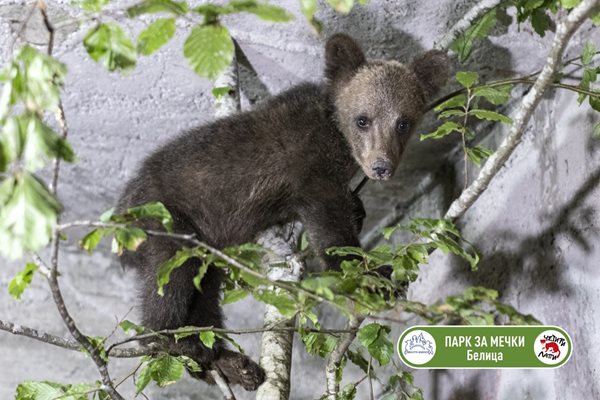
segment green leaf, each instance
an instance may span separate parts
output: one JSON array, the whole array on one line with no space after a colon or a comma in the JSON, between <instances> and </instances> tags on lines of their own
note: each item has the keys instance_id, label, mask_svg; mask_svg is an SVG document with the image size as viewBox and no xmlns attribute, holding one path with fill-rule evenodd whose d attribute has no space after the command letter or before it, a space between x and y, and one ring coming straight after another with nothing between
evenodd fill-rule
<instances>
[{"instance_id":1,"label":"green leaf","mask_svg":"<svg viewBox=\"0 0 600 400\"><path fill-rule=\"evenodd\" d=\"M169 41L174 35L176 27L175 26L175 18L166 18L162 19L159 19L150 24L146 29L142 31L138 37L137 50L140 53L144 55L150 55L159 49Z\"/></svg>"},{"instance_id":2,"label":"green leaf","mask_svg":"<svg viewBox=\"0 0 600 400\"><path fill-rule=\"evenodd\" d=\"M66 68L63 64L27 45L18 51L12 62L2 71L2 80L5 81L0 99L0 119L4 119L8 114L10 107L21 100L26 110L39 113L45 110L57 111L59 102L60 90L66 74Z\"/></svg>"},{"instance_id":3,"label":"green leaf","mask_svg":"<svg viewBox=\"0 0 600 400\"><path fill-rule=\"evenodd\" d=\"M232 91L232 90L233 89L228 86L224 86L220 87L216 87L212 89L212 95L216 98L214 99L219 99L228 94Z\"/></svg>"},{"instance_id":4,"label":"green leaf","mask_svg":"<svg viewBox=\"0 0 600 400\"><path fill-rule=\"evenodd\" d=\"M398 226L393 226L395 227L385 227L382 232L385 239L385 240L389 240L390 238L395 232L398 228Z\"/></svg>"},{"instance_id":5,"label":"green leaf","mask_svg":"<svg viewBox=\"0 0 600 400\"><path fill-rule=\"evenodd\" d=\"M45 381L41 382L30 381L26 381L21 383L17 386L15 400L53 400L57 399L72 400L88 400L88 393L93 389L90 385L84 384L63 384Z\"/></svg>"},{"instance_id":6,"label":"green leaf","mask_svg":"<svg viewBox=\"0 0 600 400\"><path fill-rule=\"evenodd\" d=\"M5 179L0 186L0 198L5 198L5 203L0 210L0 253L10 258L21 258L24 251L37 251L48 244L54 227L57 221L57 215L60 210L60 206L42 182L30 174L25 172L15 178Z\"/></svg>"},{"instance_id":7,"label":"green leaf","mask_svg":"<svg viewBox=\"0 0 600 400\"><path fill-rule=\"evenodd\" d=\"M337 398L339 400L354 400L356 397L357 392L356 388L357 384L355 383L349 383L342 389Z\"/></svg>"},{"instance_id":8,"label":"green leaf","mask_svg":"<svg viewBox=\"0 0 600 400\"><path fill-rule=\"evenodd\" d=\"M533 10L531 17L531 23L536 33L542 37L545 35L545 31L549 30L552 24L552 20L544 10L540 8Z\"/></svg>"},{"instance_id":9,"label":"green leaf","mask_svg":"<svg viewBox=\"0 0 600 400\"><path fill-rule=\"evenodd\" d=\"M368 351L371 356L379 362L381 366L388 364L392 358L393 354L393 345L388 336L390 332L390 328L386 326L383 326L377 323L371 323L361 328L358 332L358 340Z\"/></svg>"},{"instance_id":10,"label":"green leaf","mask_svg":"<svg viewBox=\"0 0 600 400\"><path fill-rule=\"evenodd\" d=\"M152 379L151 369L149 365L147 363L141 370L137 378L136 385L136 395L140 394L141 392L145 389Z\"/></svg>"},{"instance_id":11,"label":"green leaf","mask_svg":"<svg viewBox=\"0 0 600 400\"><path fill-rule=\"evenodd\" d=\"M209 263L205 261L200 266L197 274L193 279L193 283L196 288L198 291L202 291L201 283L208 270L209 264Z\"/></svg>"},{"instance_id":12,"label":"green leaf","mask_svg":"<svg viewBox=\"0 0 600 400\"><path fill-rule=\"evenodd\" d=\"M593 59L596 54L596 47L594 43L589 41L584 44L582 51L581 56L582 63L586 66L588 66L593 63Z\"/></svg>"},{"instance_id":13,"label":"green leaf","mask_svg":"<svg viewBox=\"0 0 600 400\"><path fill-rule=\"evenodd\" d=\"M230 290L227 290L224 292L223 299L221 303L224 304L230 304L241 300L246 297L249 293L247 290L243 289L234 289Z\"/></svg>"},{"instance_id":14,"label":"green leaf","mask_svg":"<svg viewBox=\"0 0 600 400\"><path fill-rule=\"evenodd\" d=\"M33 276L38 269L37 265L30 262L26 264L24 269L15 275L15 277L9 282L8 289L9 294L15 299L20 300L22 294L25 290L30 284L32 280Z\"/></svg>"},{"instance_id":15,"label":"green leaf","mask_svg":"<svg viewBox=\"0 0 600 400\"><path fill-rule=\"evenodd\" d=\"M123 320L123 321L119 323L120 328L126 333L133 331L137 334L141 334L145 331L145 327L136 324L128 320Z\"/></svg>"},{"instance_id":16,"label":"green leaf","mask_svg":"<svg viewBox=\"0 0 600 400\"><path fill-rule=\"evenodd\" d=\"M439 112L449 108L455 108L464 106L466 101L466 96L463 94L459 94L445 101L434 108L434 111L439 113Z\"/></svg>"},{"instance_id":17,"label":"green leaf","mask_svg":"<svg viewBox=\"0 0 600 400\"><path fill-rule=\"evenodd\" d=\"M185 2L178 2L170 0L145 0L127 9L127 13L129 17L135 17L143 14L158 13L162 12L169 13L177 16L186 14L189 10L188 4Z\"/></svg>"},{"instance_id":18,"label":"green leaf","mask_svg":"<svg viewBox=\"0 0 600 400\"><path fill-rule=\"evenodd\" d=\"M132 42L127 36L120 26L111 22L100 24L90 30L86 35L83 42L87 52L94 61L99 62L103 65L110 71L131 69L135 66L137 57L136 49Z\"/></svg>"},{"instance_id":19,"label":"green leaf","mask_svg":"<svg viewBox=\"0 0 600 400\"><path fill-rule=\"evenodd\" d=\"M111 0L79 0L79 3L82 8L87 11L94 12L98 12L102 10L104 6L108 4Z\"/></svg>"},{"instance_id":20,"label":"green leaf","mask_svg":"<svg viewBox=\"0 0 600 400\"><path fill-rule=\"evenodd\" d=\"M498 121L507 124L512 124L512 119L506 116L493 111L480 109L469 110L470 114L482 120L494 121Z\"/></svg>"},{"instance_id":21,"label":"green leaf","mask_svg":"<svg viewBox=\"0 0 600 400\"><path fill-rule=\"evenodd\" d=\"M275 289L269 290L260 288L252 292L254 298L264 303L274 306L282 315L290 317L296 314L297 310L297 304L296 300L286 293L279 289Z\"/></svg>"},{"instance_id":22,"label":"green leaf","mask_svg":"<svg viewBox=\"0 0 600 400\"><path fill-rule=\"evenodd\" d=\"M462 86L466 88L470 88L476 83L479 78L479 74L477 72L465 71L460 71L456 73L456 79Z\"/></svg>"},{"instance_id":23,"label":"green leaf","mask_svg":"<svg viewBox=\"0 0 600 400\"><path fill-rule=\"evenodd\" d=\"M194 71L201 76L213 80L231 64L234 54L234 45L227 28L220 25L197 25L191 32L184 44L184 54Z\"/></svg>"},{"instance_id":24,"label":"green leaf","mask_svg":"<svg viewBox=\"0 0 600 400\"><path fill-rule=\"evenodd\" d=\"M331 7L335 9L336 11L340 13L345 14L349 13L353 7L355 1L351 0L327 0Z\"/></svg>"},{"instance_id":25,"label":"green leaf","mask_svg":"<svg viewBox=\"0 0 600 400\"><path fill-rule=\"evenodd\" d=\"M493 150L486 148L482 146L476 146L472 148L467 147L466 149L467 155L472 162L478 166L480 166L482 160L487 158L493 154Z\"/></svg>"},{"instance_id":26,"label":"green leaf","mask_svg":"<svg viewBox=\"0 0 600 400\"><path fill-rule=\"evenodd\" d=\"M600 112L600 96L589 96L589 103L592 109L593 109L596 111Z\"/></svg>"},{"instance_id":27,"label":"green leaf","mask_svg":"<svg viewBox=\"0 0 600 400\"><path fill-rule=\"evenodd\" d=\"M300 6L302 14L304 15L309 22L313 20L314 16L318 9L318 1L316 0L299 0L300 2Z\"/></svg>"},{"instance_id":28,"label":"green leaf","mask_svg":"<svg viewBox=\"0 0 600 400\"><path fill-rule=\"evenodd\" d=\"M317 332L310 332L303 336L302 340L305 345L307 352L311 354L315 354L321 357L325 357L329 355L334 349L337 343L336 339L329 335Z\"/></svg>"},{"instance_id":29,"label":"green leaf","mask_svg":"<svg viewBox=\"0 0 600 400\"><path fill-rule=\"evenodd\" d=\"M591 17L592 22L596 27L600 26L600 12L598 13L597 13Z\"/></svg>"},{"instance_id":30,"label":"green leaf","mask_svg":"<svg viewBox=\"0 0 600 400\"><path fill-rule=\"evenodd\" d=\"M170 280L170 275L172 271L179 267L189 259L195 256L203 255L195 248L184 248L177 251L177 253L171 258L163 263L159 268L157 273L158 287L158 294L162 297L164 294L164 286L168 284Z\"/></svg>"},{"instance_id":31,"label":"green leaf","mask_svg":"<svg viewBox=\"0 0 600 400\"><path fill-rule=\"evenodd\" d=\"M496 17L496 10L493 9L482 17L478 22L468 29L450 45L450 49L454 51L458 54L460 62L466 61L472 52L473 47L475 43L483 38L487 37L489 33L495 25L497 20Z\"/></svg>"},{"instance_id":32,"label":"green leaf","mask_svg":"<svg viewBox=\"0 0 600 400\"><path fill-rule=\"evenodd\" d=\"M144 230L134 227L130 227L128 228L122 228L116 229L115 234L115 238L119 246L118 247L117 254L121 255L124 248L130 251L136 251L139 246L147 239L147 235Z\"/></svg>"},{"instance_id":33,"label":"green leaf","mask_svg":"<svg viewBox=\"0 0 600 400\"><path fill-rule=\"evenodd\" d=\"M79 246L90 254L91 254L104 237L108 234L112 233L115 230L108 228L98 228L93 230L84 236L79 242Z\"/></svg>"},{"instance_id":34,"label":"green leaf","mask_svg":"<svg viewBox=\"0 0 600 400\"><path fill-rule=\"evenodd\" d=\"M133 218L133 220L142 220L147 218L152 219L158 219L168 232L172 232L173 219L167 208L160 202L152 202L127 209L126 213L121 218L117 216L111 216L111 220L115 220L115 222L127 222Z\"/></svg>"},{"instance_id":35,"label":"green leaf","mask_svg":"<svg viewBox=\"0 0 600 400\"><path fill-rule=\"evenodd\" d=\"M562 6L567 9L571 9L577 6L581 1L582 0L560 0Z\"/></svg>"},{"instance_id":36,"label":"green leaf","mask_svg":"<svg viewBox=\"0 0 600 400\"><path fill-rule=\"evenodd\" d=\"M148 362L146 368L150 370L148 372L142 371L139 375L144 375L149 374L152 380L160 387L164 387L172 384L181 379L185 370L184 363L176 357L167 354L152 359ZM141 391L146 386L149 381L145 375L143 378L145 385L137 385L136 390Z\"/></svg>"},{"instance_id":37,"label":"green leaf","mask_svg":"<svg viewBox=\"0 0 600 400\"><path fill-rule=\"evenodd\" d=\"M266 3L252 0L230 0L229 6L233 12L246 12L251 13L263 20L273 22L287 22L293 20L293 15L283 8Z\"/></svg>"},{"instance_id":38,"label":"green leaf","mask_svg":"<svg viewBox=\"0 0 600 400\"><path fill-rule=\"evenodd\" d=\"M98 354L105 362L108 362L108 356L106 350L104 346L106 339L105 337L97 336L88 336L87 338ZM83 352L87 354L87 350L83 349L82 350Z\"/></svg>"},{"instance_id":39,"label":"green leaf","mask_svg":"<svg viewBox=\"0 0 600 400\"><path fill-rule=\"evenodd\" d=\"M19 116L8 119L4 127L3 136L2 140L7 146L7 150L11 159L20 158L25 161L25 165L28 171L33 172L43 167L53 158L58 158L71 162L75 160L75 156L68 142L58 135L50 128L36 115L27 113Z\"/></svg>"},{"instance_id":40,"label":"green leaf","mask_svg":"<svg viewBox=\"0 0 600 400\"><path fill-rule=\"evenodd\" d=\"M215 333L212 331L202 331L204 332L200 332L199 337L201 341L206 347L211 348L212 348L215 342Z\"/></svg>"},{"instance_id":41,"label":"green leaf","mask_svg":"<svg viewBox=\"0 0 600 400\"><path fill-rule=\"evenodd\" d=\"M474 88L473 95L477 97L484 97L486 100L495 105L502 105L507 103L510 98L513 86L511 85L506 85L502 86L494 87L485 86Z\"/></svg>"},{"instance_id":42,"label":"green leaf","mask_svg":"<svg viewBox=\"0 0 600 400\"><path fill-rule=\"evenodd\" d=\"M427 134L422 134L419 140L425 140L430 138L437 139L443 138L453 132L461 132L462 126L454 121L448 121L438 127L434 132Z\"/></svg>"}]
</instances>

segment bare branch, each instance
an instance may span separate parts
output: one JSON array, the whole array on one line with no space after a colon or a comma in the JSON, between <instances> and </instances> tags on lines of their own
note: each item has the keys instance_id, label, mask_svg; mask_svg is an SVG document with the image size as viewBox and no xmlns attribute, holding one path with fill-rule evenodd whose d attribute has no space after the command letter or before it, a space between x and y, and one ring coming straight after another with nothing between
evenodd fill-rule
<instances>
[{"instance_id":1,"label":"bare branch","mask_svg":"<svg viewBox=\"0 0 600 400\"><path fill-rule=\"evenodd\" d=\"M77 327L74 320L69 313L63 298L58 281L58 257L60 244L59 231L55 228L53 234L51 246L51 251L52 255L49 274L46 275L52 296L63 321L74 338L89 354L96 365L101 377L103 385L102 389L114 400L120 400L124 398L116 391L111 380L106 363L102 358L98 350L91 342ZM44 24L48 32L49 38L47 50L47 55L52 56L54 44L54 36L55 30L51 22L48 17L46 4L44 0L38 0L37 7L43 18ZM59 174L60 160L55 158L53 165L51 193L56 196L57 185ZM63 109L60 103L56 116L58 122L61 127L62 133L62 137L66 138L68 132Z\"/></svg>"},{"instance_id":2,"label":"bare branch","mask_svg":"<svg viewBox=\"0 0 600 400\"><path fill-rule=\"evenodd\" d=\"M482 0L472 8L457 22L449 30L433 47L440 50L448 50L453 41L475 24L481 17L494 8L498 7L503 0Z\"/></svg>"},{"instance_id":3,"label":"bare branch","mask_svg":"<svg viewBox=\"0 0 600 400\"><path fill-rule=\"evenodd\" d=\"M513 123L508 134L496 151L486 162L475 180L451 205L444 217L453 220L461 217L466 211L479 197L488 186L491 181L511 155L520 142L529 121L535 109L541 100L545 91L550 84L562 57L565 47L576 30L584 21L600 4L600 0L584 0L566 16L557 28L552 47L547 58L546 63L531 89L524 98L514 118Z\"/></svg>"},{"instance_id":4,"label":"bare branch","mask_svg":"<svg viewBox=\"0 0 600 400\"><path fill-rule=\"evenodd\" d=\"M326 378L327 390L325 395L328 400L336 400L339 392L339 384L337 381L336 376L337 372L340 367L342 360L351 344L354 340L362 322L364 321L364 317L357 317L350 320L348 324L348 328L349 332L342 335L338 341L328 360L326 367Z\"/></svg>"},{"instance_id":5,"label":"bare branch","mask_svg":"<svg viewBox=\"0 0 600 400\"><path fill-rule=\"evenodd\" d=\"M210 371L211 374L216 384L222 392L224 396L224 400L236 400L235 396L221 371L217 368Z\"/></svg>"}]
</instances>

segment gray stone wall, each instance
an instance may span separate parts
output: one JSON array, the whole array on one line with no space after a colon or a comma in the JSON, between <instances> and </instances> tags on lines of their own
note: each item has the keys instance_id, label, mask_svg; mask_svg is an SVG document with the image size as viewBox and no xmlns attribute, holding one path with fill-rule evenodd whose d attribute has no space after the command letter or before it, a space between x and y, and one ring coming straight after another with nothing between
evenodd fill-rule
<instances>
[{"instance_id":1,"label":"gray stone wall","mask_svg":"<svg viewBox=\"0 0 600 400\"><path fill-rule=\"evenodd\" d=\"M476 284L500 290L501 299L547 323L563 326L574 339L574 354L568 364L557 370L418 371L417 383L424 388L427 399L547 399L600 398L597 376L600 366L594 341L600 322L600 281L599 218L600 142L591 139L591 128L599 117L576 104L573 93L549 93L537 111L521 146L460 224L466 237L477 245L484 257L478 272L472 273L461 261L435 252L410 291L411 299L432 302ZM179 20L177 38L152 57L140 59L137 69L124 75L110 74L89 59L80 43L88 26L65 0L48 1L50 16L58 28L56 56L70 68L63 99L78 163L63 167L59 196L65 207L64 221L95 217L113 205L123 184L146 153L179 131L212 119L210 85L189 70L180 48L190 23ZM371 56L407 61L439 38L474 2L470 1L371 0L367 6L354 9L348 16L340 16L325 8L320 13L327 34L343 30L355 36ZM242 71L243 106L305 80L319 80L322 66L322 40L314 36L299 12L297 0L279 1L298 17L290 24L270 25L247 15L227 17L226 21L261 81L257 81L246 68ZM385 218L391 221L417 216L439 217L462 186L462 165L453 140L421 144L415 137L393 183L369 183L362 194L369 216L364 230L367 234ZM76 249L82 232L72 232L61 255L61 284L70 310L85 334L106 335L114 329L116 317L136 320L134 277L123 272L106 244L91 257ZM17 383L26 379L71 382L91 381L98 377L92 363L84 355L0 332L0 399L12 398ZM478 48L467 68L481 72L483 77L500 77L537 70L543 65L550 38L541 39L525 24L520 31L500 26ZM23 263L4 260L0 273L0 318L66 336L44 281L38 276L19 303L7 296L6 285ZM325 388L323 361L307 354L297 345L293 360L292 399L317 399ZM7 61L17 28L31 6L14 0L0 0L0 64ZM189 378L162 391L147 391L151 399L218 399L221 393ZM261 326L261 306L249 300L226 309L227 325L232 328ZM575 38L567 53L576 55L586 39L598 40L587 25ZM479 129L482 140L497 144L504 133L501 128L486 126ZM33 43L43 45L46 40L35 18L24 34ZM132 360L111 362L113 377L124 376L137 364ZM240 343L256 358L260 336L240 336ZM142 29L144 23L120 19L134 33ZM343 321L323 310L325 324L338 325ZM347 381L361 377L356 369L348 366ZM434 122L430 115L420 131L425 132ZM111 9L117 10L133 1L118 1ZM132 397L132 386L126 386L123 392ZM237 390L240 399L254 398ZM358 398L366 398L365 386ZM405 326L393 327L398 334Z\"/></svg>"}]
</instances>

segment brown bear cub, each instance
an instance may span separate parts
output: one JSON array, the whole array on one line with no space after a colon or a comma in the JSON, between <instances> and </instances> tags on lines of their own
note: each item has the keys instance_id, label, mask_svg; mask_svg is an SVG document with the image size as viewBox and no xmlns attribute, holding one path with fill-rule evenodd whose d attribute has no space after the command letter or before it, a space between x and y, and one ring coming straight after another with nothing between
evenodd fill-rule
<instances>
[{"instance_id":1,"label":"brown bear cub","mask_svg":"<svg viewBox=\"0 0 600 400\"><path fill-rule=\"evenodd\" d=\"M399 162L409 136L421 118L430 99L447 80L448 60L444 53L430 50L408 65L393 61L367 61L361 49L351 37L336 33L326 44L325 82L321 84L303 83L271 98L252 110L227 117L186 132L168 142L146 158L136 175L126 186L117 207L119 211L149 202L161 201L173 215L175 233L195 233L202 241L218 248L252 242L257 234L273 225L299 220L306 229L313 248L332 269L340 261L325 255L325 249L334 246L357 246L364 210L360 201L349 189L349 181L359 168L371 179L386 180L390 178ZM135 252L126 252L122 257L123 265L137 269L140 278L143 325L152 330L170 329L186 326L224 326L219 300L222 275L217 269L210 269L201 282L201 292L191 282L198 271L198 263L191 260L174 271L162 297L157 294L156 272L159 265L174 255L182 243L162 236L153 236ZM218 340L211 349L203 346L197 338L191 337L169 344L167 351L192 357L206 367L217 366L231 384L241 384L246 390L255 390L264 380L262 368L245 356L229 350ZM148 222L143 224L146 229L160 229L159 223ZM198 376L210 382L210 376Z\"/></svg>"}]
</instances>

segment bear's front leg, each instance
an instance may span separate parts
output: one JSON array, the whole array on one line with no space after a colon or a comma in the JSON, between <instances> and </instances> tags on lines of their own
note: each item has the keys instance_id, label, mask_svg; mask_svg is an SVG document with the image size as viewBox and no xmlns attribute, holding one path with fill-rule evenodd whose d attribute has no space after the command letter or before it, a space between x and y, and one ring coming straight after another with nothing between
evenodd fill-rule
<instances>
[{"instance_id":1,"label":"bear's front leg","mask_svg":"<svg viewBox=\"0 0 600 400\"><path fill-rule=\"evenodd\" d=\"M364 209L359 199L347 190L337 193L331 188L327 195L320 197L310 195L300 212L300 218L308 234L311 245L316 255L324 261L326 268L339 269L340 263L349 257L332 256L325 253L328 248L346 246L360 246L358 235L364 216Z\"/></svg>"}]
</instances>

